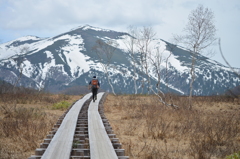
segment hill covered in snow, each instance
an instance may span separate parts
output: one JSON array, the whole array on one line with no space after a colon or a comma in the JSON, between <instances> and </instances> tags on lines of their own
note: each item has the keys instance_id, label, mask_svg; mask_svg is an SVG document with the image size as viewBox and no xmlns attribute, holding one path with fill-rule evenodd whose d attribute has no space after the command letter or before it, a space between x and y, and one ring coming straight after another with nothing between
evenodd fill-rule
<instances>
[{"instance_id":1,"label":"hill covered in snow","mask_svg":"<svg viewBox=\"0 0 240 159\"><path fill-rule=\"evenodd\" d=\"M127 42L133 37L127 33L98 28L87 25L76 28L56 36L48 38L41 38L33 36L22 37L6 43L0 44L0 79L10 83L15 83L20 75L21 77L18 83L20 85L37 89L43 89L50 92L57 93L75 88L84 89L93 75L97 76L101 83L101 89L111 92L111 88L105 75L103 66L109 63L108 68L109 77L116 93L130 94L135 93L134 86L134 82L136 82L138 93L148 93L148 88L147 86L150 82L152 90L156 90L159 81L162 92L170 92L185 95L189 95L189 83L191 79L190 75L191 59L191 53L185 49L174 45L166 41L159 39L151 39L149 46L150 53L147 60L148 67L147 72L143 70L141 62L141 53L135 48L134 53L136 61L134 62L127 46ZM205 95L222 94L228 89L234 88L240 84L240 79L227 67L202 55L197 55L196 69L196 78L193 87L193 95ZM112 41L117 44L110 62L106 59L100 59L94 48L98 40L102 41L107 45L107 41ZM160 64L155 60L161 57Z\"/></svg>"}]
</instances>

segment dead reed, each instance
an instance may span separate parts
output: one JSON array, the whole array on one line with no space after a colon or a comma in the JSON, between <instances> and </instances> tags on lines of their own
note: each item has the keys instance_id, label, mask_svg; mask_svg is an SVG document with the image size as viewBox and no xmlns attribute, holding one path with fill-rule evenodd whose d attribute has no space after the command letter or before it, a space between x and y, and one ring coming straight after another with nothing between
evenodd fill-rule
<instances>
[{"instance_id":1,"label":"dead reed","mask_svg":"<svg viewBox=\"0 0 240 159\"><path fill-rule=\"evenodd\" d=\"M171 99L175 104L179 106L179 109L173 109L164 105L158 101L157 97L153 96L138 95L118 96L109 95L105 103L105 113L111 124L116 134L120 139L127 154L130 158L143 159L164 159L169 158L173 159L184 158L202 159L219 158L224 158L229 155L240 150L240 103L236 103L234 99L227 97L194 97L194 105L193 110L188 110L187 99L186 97L171 96Z\"/></svg>"},{"instance_id":2,"label":"dead reed","mask_svg":"<svg viewBox=\"0 0 240 159\"><path fill-rule=\"evenodd\" d=\"M38 145L43 142L43 140L56 122L57 120L63 113L67 108L63 109L53 110L52 107L53 104L62 101L67 101L72 104L78 97L79 100L80 96L76 97L72 96L60 95L53 95L44 93L34 92L30 93L24 92L11 93L7 93L1 94L0 99L0 159L25 159L31 156L36 148L40 146Z\"/></svg>"}]
</instances>

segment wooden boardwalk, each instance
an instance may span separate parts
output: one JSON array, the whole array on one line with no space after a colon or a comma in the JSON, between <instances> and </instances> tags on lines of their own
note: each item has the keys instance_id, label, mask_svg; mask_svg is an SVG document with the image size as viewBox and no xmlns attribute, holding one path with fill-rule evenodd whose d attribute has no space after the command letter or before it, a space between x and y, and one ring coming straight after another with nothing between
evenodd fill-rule
<instances>
[{"instance_id":1,"label":"wooden boardwalk","mask_svg":"<svg viewBox=\"0 0 240 159\"><path fill-rule=\"evenodd\" d=\"M118 138L115 138L116 135L113 132L111 127L103 113L103 104L99 107L101 98L104 96L104 93L98 93L96 102L90 101L92 93L89 93L75 103L58 121L55 125L53 129L41 145L40 148L35 149L35 154L28 158L31 159L91 159L128 159L129 157L124 155L124 149L121 149L121 145ZM99 109L102 111L99 114Z\"/></svg>"},{"instance_id":2,"label":"wooden boardwalk","mask_svg":"<svg viewBox=\"0 0 240 159\"><path fill-rule=\"evenodd\" d=\"M103 94L104 93L100 93L97 95L97 99L95 102L91 102L91 103L88 110L88 121L89 127L88 125L89 135L89 139L90 149L91 159L118 159L117 155L110 140L103 123L99 113L98 111L99 99L101 99Z\"/></svg>"},{"instance_id":3,"label":"wooden boardwalk","mask_svg":"<svg viewBox=\"0 0 240 159\"><path fill-rule=\"evenodd\" d=\"M48 147L44 153L41 159L69 159L71 153L73 141L74 132L75 134L76 125L78 118L79 111L81 110L82 106L86 100L87 100L91 97L91 93L85 95L81 100L77 101L69 111L65 117L63 121L58 130L54 136Z\"/></svg>"}]
</instances>

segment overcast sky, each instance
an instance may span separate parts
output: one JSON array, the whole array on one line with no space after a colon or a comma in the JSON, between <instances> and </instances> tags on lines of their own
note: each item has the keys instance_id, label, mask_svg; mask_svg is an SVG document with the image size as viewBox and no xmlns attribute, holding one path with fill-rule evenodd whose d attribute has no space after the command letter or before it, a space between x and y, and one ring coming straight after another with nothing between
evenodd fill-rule
<instances>
[{"instance_id":1,"label":"overcast sky","mask_svg":"<svg viewBox=\"0 0 240 159\"><path fill-rule=\"evenodd\" d=\"M196 9L199 4L212 10L215 16L215 23L217 30L217 37L221 38L222 48L224 54L226 58L232 66L240 68L240 53L239 49L240 45L240 0L0 0L0 44L23 36L30 35L41 37L50 37L69 31L70 29L88 24L97 27L119 31L127 31L127 27L131 25L139 27L147 26L151 26L157 34L155 38L160 38L170 42L173 34L181 34L188 20L188 16L192 10ZM219 52L218 45L212 48L214 48L216 55L211 58L225 65L225 63L221 57Z\"/></svg>"}]
</instances>

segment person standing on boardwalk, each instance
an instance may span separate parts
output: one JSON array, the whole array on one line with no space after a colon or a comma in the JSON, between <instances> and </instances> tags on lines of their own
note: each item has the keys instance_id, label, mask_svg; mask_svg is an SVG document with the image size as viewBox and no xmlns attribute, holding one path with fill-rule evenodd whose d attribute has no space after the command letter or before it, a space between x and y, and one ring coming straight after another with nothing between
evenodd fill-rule
<instances>
[{"instance_id":1,"label":"person standing on boardwalk","mask_svg":"<svg viewBox=\"0 0 240 159\"><path fill-rule=\"evenodd\" d=\"M89 91L91 88L92 92L93 101L94 103L96 99L97 101L97 94L98 90L100 87L100 83L98 79L97 80L96 76L93 76L92 80L89 82Z\"/></svg>"}]
</instances>

